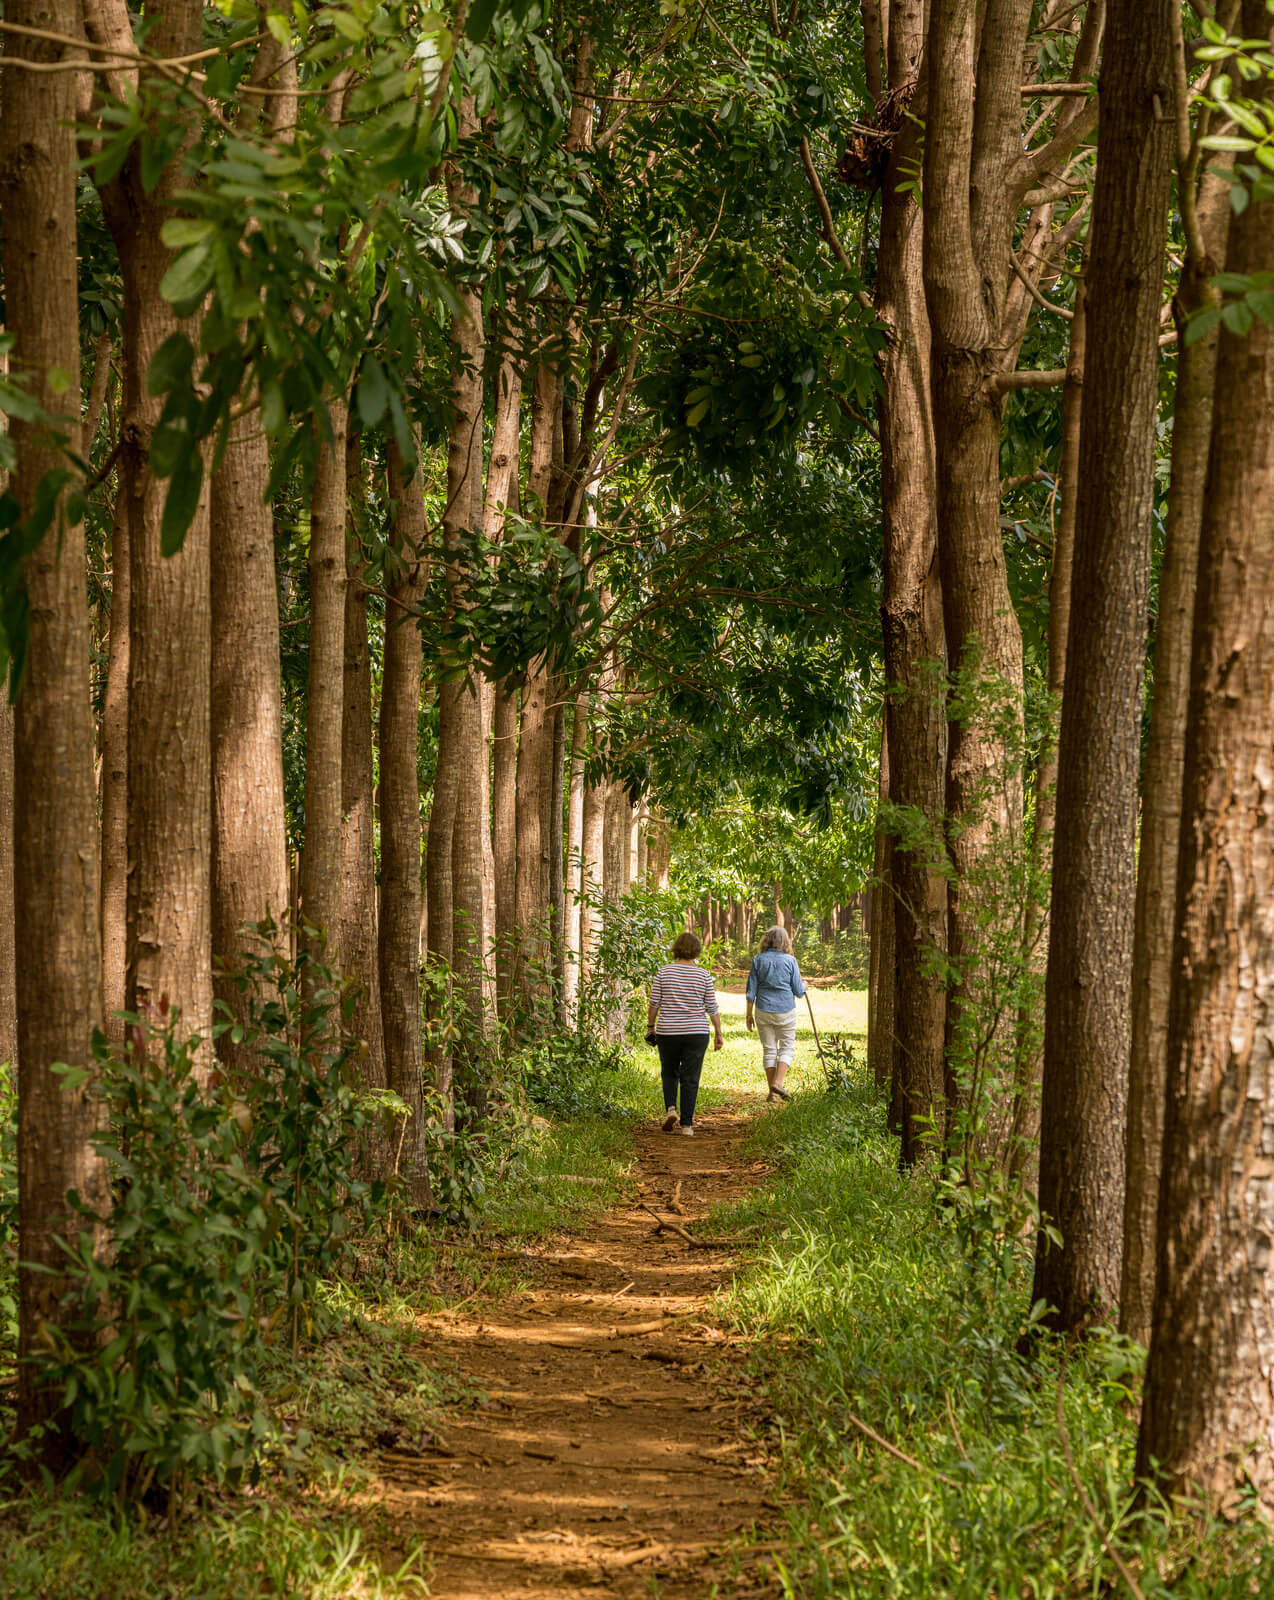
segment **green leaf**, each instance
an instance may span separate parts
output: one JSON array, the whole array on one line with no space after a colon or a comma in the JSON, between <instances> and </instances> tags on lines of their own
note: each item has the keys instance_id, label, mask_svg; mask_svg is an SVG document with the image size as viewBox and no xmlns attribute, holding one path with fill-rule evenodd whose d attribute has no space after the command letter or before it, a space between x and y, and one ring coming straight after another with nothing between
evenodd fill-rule
<instances>
[{"instance_id":1,"label":"green leaf","mask_svg":"<svg viewBox=\"0 0 1274 1600\"><path fill-rule=\"evenodd\" d=\"M205 240L177 257L163 277L160 287L162 295L171 303L183 302L200 296L211 283L214 275L214 260L209 241Z\"/></svg>"},{"instance_id":2,"label":"green leaf","mask_svg":"<svg viewBox=\"0 0 1274 1600\"><path fill-rule=\"evenodd\" d=\"M357 409L363 425L369 429L378 425L385 413L389 397L389 384L383 367L375 356L369 353L363 359L360 369L356 392Z\"/></svg>"},{"instance_id":3,"label":"green leaf","mask_svg":"<svg viewBox=\"0 0 1274 1600\"><path fill-rule=\"evenodd\" d=\"M473 42L481 42L490 30L496 13L498 0L473 0L466 17L465 30L466 37Z\"/></svg>"},{"instance_id":4,"label":"green leaf","mask_svg":"<svg viewBox=\"0 0 1274 1600\"><path fill-rule=\"evenodd\" d=\"M161 242L173 251L180 251L200 243L211 236L217 230L212 220L191 218L171 218L163 224L160 231Z\"/></svg>"},{"instance_id":5,"label":"green leaf","mask_svg":"<svg viewBox=\"0 0 1274 1600\"><path fill-rule=\"evenodd\" d=\"M203 463L199 450L193 446L182 458L173 473L165 501L161 529L161 553L166 557L177 553L181 548L186 534L198 510L203 481Z\"/></svg>"},{"instance_id":6,"label":"green leaf","mask_svg":"<svg viewBox=\"0 0 1274 1600\"><path fill-rule=\"evenodd\" d=\"M710 398L702 400L693 406L687 414L686 421L687 426L691 428L697 427L706 415L710 407L711 403Z\"/></svg>"},{"instance_id":7,"label":"green leaf","mask_svg":"<svg viewBox=\"0 0 1274 1600\"><path fill-rule=\"evenodd\" d=\"M1253 313L1245 302L1231 302L1221 309L1221 319L1225 327L1238 337L1245 337L1250 330L1253 322Z\"/></svg>"},{"instance_id":8,"label":"green leaf","mask_svg":"<svg viewBox=\"0 0 1274 1600\"><path fill-rule=\"evenodd\" d=\"M189 380L193 367L195 352L190 339L183 333L179 331L170 335L161 345L152 359L147 376L147 392L153 396L166 394Z\"/></svg>"}]
</instances>

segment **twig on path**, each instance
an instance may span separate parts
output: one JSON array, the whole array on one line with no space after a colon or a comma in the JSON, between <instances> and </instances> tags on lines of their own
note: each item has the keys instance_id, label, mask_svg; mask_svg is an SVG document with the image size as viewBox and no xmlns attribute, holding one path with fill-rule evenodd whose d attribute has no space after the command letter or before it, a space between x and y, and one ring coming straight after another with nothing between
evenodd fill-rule
<instances>
[{"instance_id":1,"label":"twig on path","mask_svg":"<svg viewBox=\"0 0 1274 1600\"><path fill-rule=\"evenodd\" d=\"M1069 1442L1064 1415L1065 1360L1063 1360L1058 1379L1056 1412L1059 1437L1067 1470L1079 1496L1082 1506L1098 1535L1105 1550L1136 1600L1145 1600L1145 1594L1135 1577L1111 1540L1078 1472Z\"/></svg>"},{"instance_id":2,"label":"twig on path","mask_svg":"<svg viewBox=\"0 0 1274 1600\"><path fill-rule=\"evenodd\" d=\"M715 1249L734 1249L734 1241L719 1239L704 1239L696 1238L677 1222L662 1217L643 1201L638 1204L656 1220L658 1227L656 1231L667 1230L676 1234L692 1247Z\"/></svg>"},{"instance_id":3,"label":"twig on path","mask_svg":"<svg viewBox=\"0 0 1274 1600\"><path fill-rule=\"evenodd\" d=\"M891 1455L914 1469L931 1476L951 1487L957 1488L962 1487L957 1481L932 1467L928 1466L900 1449L851 1412L847 1412L847 1416L849 1421Z\"/></svg>"},{"instance_id":4,"label":"twig on path","mask_svg":"<svg viewBox=\"0 0 1274 1600\"><path fill-rule=\"evenodd\" d=\"M628 1283L604 1302L604 1305L608 1306L612 1304L635 1287L635 1280Z\"/></svg>"},{"instance_id":5,"label":"twig on path","mask_svg":"<svg viewBox=\"0 0 1274 1600\"><path fill-rule=\"evenodd\" d=\"M487 1273L475 1289L461 1300L443 1310L443 1315L453 1315L460 1309L476 1298L486 1287L500 1267L498 1261Z\"/></svg>"},{"instance_id":6,"label":"twig on path","mask_svg":"<svg viewBox=\"0 0 1274 1600\"><path fill-rule=\"evenodd\" d=\"M683 1217L687 1214L681 1204L681 1198L682 1180L678 1179L675 1184L673 1194L670 1203L670 1210L678 1215Z\"/></svg>"}]
</instances>

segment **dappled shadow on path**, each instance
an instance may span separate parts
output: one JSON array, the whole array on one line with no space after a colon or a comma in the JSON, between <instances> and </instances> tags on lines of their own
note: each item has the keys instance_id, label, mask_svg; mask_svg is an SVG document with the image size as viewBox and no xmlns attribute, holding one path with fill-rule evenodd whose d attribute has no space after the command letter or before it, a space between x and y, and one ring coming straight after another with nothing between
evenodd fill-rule
<instances>
[{"instance_id":1,"label":"dappled shadow on path","mask_svg":"<svg viewBox=\"0 0 1274 1600\"><path fill-rule=\"evenodd\" d=\"M634 1202L606 1215L578 1234L527 1252L523 1262L534 1287L484 1308L464 1307L426 1320L429 1363L448 1357L487 1394L483 1406L454 1413L436 1447L422 1456L384 1455L382 1505L404 1543L423 1536L430 1564L430 1592L441 1600L550 1600L559 1594L705 1600L708 1595L755 1597L778 1595L765 1529L776 1517L754 1432L765 1421L742 1372L742 1350L703 1312L709 1296L731 1277L740 1259L737 1246L691 1244ZM638 1134L635 1174L638 1200L692 1235L710 1237L701 1219L711 1205L739 1196L763 1177L764 1165L745 1163L740 1151L748 1118L742 1103L704 1116L693 1140L649 1130Z\"/></svg>"}]
</instances>

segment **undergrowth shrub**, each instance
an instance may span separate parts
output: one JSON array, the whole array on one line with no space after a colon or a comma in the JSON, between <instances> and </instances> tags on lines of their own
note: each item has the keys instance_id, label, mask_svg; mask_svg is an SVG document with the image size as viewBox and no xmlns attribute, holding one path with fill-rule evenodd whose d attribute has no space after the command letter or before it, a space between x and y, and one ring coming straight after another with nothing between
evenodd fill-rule
<instances>
[{"instance_id":1,"label":"undergrowth shrub","mask_svg":"<svg viewBox=\"0 0 1274 1600\"><path fill-rule=\"evenodd\" d=\"M242 967L250 1023L235 1035L250 1048L250 1066L239 1072L210 1068L207 1042L182 1035L178 1017L127 1019L129 1049L113 1056L100 1032L93 1041L97 1069L89 1088L101 1103L103 1132L96 1145L110 1172L109 1211L97 1217L73 1194L85 1227L67 1250L71 1289L59 1330L50 1332L46 1377L60 1388L74 1433L85 1451L78 1478L123 1499L257 1472L264 1450L282 1448L282 1436L257 1378L269 1347L286 1343L295 1357L300 1340L324 1331L322 1280L340 1268L351 1239L370 1228L384 1200L383 1186L364 1183L356 1171L361 1141L377 1110L351 1084L340 993L332 974L303 954L294 964L265 948ZM63 1070L67 1086L80 1086L90 1074ZM294 1454L308 1442L302 1433L289 1442Z\"/></svg>"},{"instance_id":2,"label":"undergrowth shrub","mask_svg":"<svg viewBox=\"0 0 1274 1600\"><path fill-rule=\"evenodd\" d=\"M1267 1526L1255 1518L1227 1524L1171 1514L1152 1497L1139 1503L1134 1476L1137 1397L1143 1352L1113 1332L1099 1332L1071 1350L1041 1330L1025 1345L1038 1313L1031 1300L1030 1238L1006 1229L988 1210L960 1213L931 1169L900 1174L881 1099L864 1066L857 1063L834 1093L800 1095L780 1115L760 1120L753 1139L780 1167L774 1180L732 1209L731 1221L761 1225L769 1246L727 1297L723 1310L753 1346L750 1374L739 1375L766 1403L765 1435L790 1524L779 1577L789 1600L1070 1600L1128 1592L1107 1551L1113 1541L1147 1600L1250 1600L1274 1593L1274 1549Z\"/></svg>"}]
</instances>

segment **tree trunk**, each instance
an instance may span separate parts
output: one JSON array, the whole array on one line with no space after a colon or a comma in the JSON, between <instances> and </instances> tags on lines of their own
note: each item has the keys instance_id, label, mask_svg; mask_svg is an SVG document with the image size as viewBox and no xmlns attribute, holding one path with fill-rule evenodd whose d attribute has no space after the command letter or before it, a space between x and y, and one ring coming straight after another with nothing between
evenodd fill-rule
<instances>
[{"instance_id":1,"label":"tree trunk","mask_svg":"<svg viewBox=\"0 0 1274 1600\"><path fill-rule=\"evenodd\" d=\"M310 616L306 730L305 833L301 881L301 913L312 952L332 968L341 968L344 956L339 943L341 907L341 829L347 504L346 455L348 412L344 400L333 397L329 405L331 436L320 434L312 498L308 564L310 596Z\"/></svg>"},{"instance_id":2,"label":"tree trunk","mask_svg":"<svg viewBox=\"0 0 1274 1600\"><path fill-rule=\"evenodd\" d=\"M18 1035L18 1434L45 1426L37 1454L52 1468L67 1466L78 1452L58 1415L62 1393L40 1383L36 1357L45 1323L55 1328L63 1318L60 1235L74 1236L82 1224L67 1211L66 1192L74 1188L91 1208L106 1204L105 1172L90 1143L97 1130L96 1104L83 1085L64 1088L54 1064L92 1071L91 1034L101 1021L97 888L97 817L93 767L94 731L88 694L89 632L83 527L69 524L61 499L45 537L23 563L29 608L23 689L14 714L13 848L16 925L23 931L15 952ZM60 368L72 395L78 394L79 346L77 301L75 79L69 72L10 69L4 76L4 114L0 121L0 205L4 209L3 268L7 328L14 338L14 358L36 402L54 414L65 410L63 387L51 376ZM23 515L30 515L40 480L68 463L39 425L13 422L19 465L12 487ZM66 0L8 0L6 24L78 35L80 9ZM4 56L55 64L63 53L60 46L7 34ZM71 423L67 447L79 451L79 427Z\"/></svg>"},{"instance_id":3,"label":"tree trunk","mask_svg":"<svg viewBox=\"0 0 1274 1600\"><path fill-rule=\"evenodd\" d=\"M131 498L127 476L121 472L112 525L110 630L102 718L100 929L101 935L105 1035L115 1048L123 1047L125 1027L119 1015L126 1007L128 873L128 722L130 555Z\"/></svg>"},{"instance_id":4,"label":"tree trunk","mask_svg":"<svg viewBox=\"0 0 1274 1600\"><path fill-rule=\"evenodd\" d=\"M1062 1232L1061 1249L1039 1237L1034 1294L1050 1304L1049 1325L1069 1333L1114 1313L1118 1301L1124 1200L1124 1142L1131 1028L1131 976L1142 687L1147 622L1153 501L1159 317L1172 156L1172 123L1159 113L1172 85L1172 14L1169 0L1110 0L1102 70L1102 156L1096 182L1087 314L1091 380L1086 387L1081 434L1071 615L1059 753L1055 874L1047 978L1039 1198L1042 1215Z\"/></svg>"},{"instance_id":5,"label":"tree trunk","mask_svg":"<svg viewBox=\"0 0 1274 1600\"><path fill-rule=\"evenodd\" d=\"M552 789L551 766L553 743L552 713L548 710L549 676L541 660L529 669L522 690L520 731L517 760L516 793L515 957L516 985L527 1013L545 994L542 977L548 954L546 942L550 887L549 877L550 813Z\"/></svg>"},{"instance_id":6,"label":"tree trunk","mask_svg":"<svg viewBox=\"0 0 1274 1600\"><path fill-rule=\"evenodd\" d=\"M411 1108L403 1138L401 1172L413 1203L427 1206L430 1198L423 1077L420 986L421 866L420 798L417 761L422 645L414 610L422 587L422 556L427 530L418 472L409 482L393 442L389 446L389 482L394 511L386 586L386 622L379 729L379 789L381 876L378 939L379 979L387 1085Z\"/></svg>"},{"instance_id":7,"label":"tree trunk","mask_svg":"<svg viewBox=\"0 0 1274 1600\"><path fill-rule=\"evenodd\" d=\"M883 191L875 305L889 335L881 357L880 425L884 551L883 627L891 803L920 812L939 841L944 805L947 744L941 677L945 662L942 598L937 561L933 425L930 405L929 326L924 296L921 210L912 189L900 187L919 159L919 127L907 121L893 149ZM903 1162L912 1165L924 1154L926 1131L943 1123L946 994L933 969L946 948L947 880L937 851L899 849L895 841L889 855L896 984L892 1025L900 1084ZM898 91L915 79L924 41L924 7L919 0L898 0L890 7L889 85Z\"/></svg>"},{"instance_id":8,"label":"tree trunk","mask_svg":"<svg viewBox=\"0 0 1274 1600\"><path fill-rule=\"evenodd\" d=\"M5 688L0 684L0 1064L8 1064L12 1081L16 1082L19 1061L16 980L16 927L14 897L14 714Z\"/></svg>"},{"instance_id":9,"label":"tree trunk","mask_svg":"<svg viewBox=\"0 0 1274 1600\"><path fill-rule=\"evenodd\" d=\"M150 470L149 442L164 405L162 397L150 394L147 381L153 355L170 336L181 331L199 346L198 318L180 322L160 288L173 257L159 236L175 191L188 181L177 159L157 177L144 173L136 148L117 177L102 189L102 201L119 256L124 300L122 450L119 493L129 505L128 867L128 943L126 989L128 1008L159 1017L170 1007L181 1011L181 1033L210 1040L213 1017L212 917L210 520L207 481L180 550L170 557L162 553L161 523L169 486ZM147 37L147 48L166 58L190 53L201 45L202 10L190 3L161 8ZM130 18L122 3L101 7L100 30L133 46ZM201 1059L211 1065L210 1042Z\"/></svg>"},{"instance_id":10,"label":"tree trunk","mask_svg":"<svg viewBox=\"0 0 1274 1600\"><path fill-rule=\"evenodd\" d=\"M482 759L481 710L473 680L469 677L439 684L438 758L426 849L430 954L454 973L453 996L472 1022L482 1017L482 878L480 830L486 819L472 817L482 785L477 763ZM483 329L481 299L474 291L465 291L452 326L451 422L448 441L448 499L443 521L448 556L445 577L450 612L465 604L461 571L454 555L464 534L480 525L482 514ZM454 1055L441 1045L431 1052L436 1087L450 1107L453 1103ZM455 882L457 861L465 877L462 883Z\"/></svg>"},{"instance_id":11,"label":"tree trunk","mask_svg":"<svg viewBox=\"0 0 1274 1600\"><path fill-rule=\"evenodd\" d=\"M270 471L268 445L255 415L234 424L224 460L213 478L211 498L211 604L217 623L211 642L213 833L213 956L230 963L245 946L242 925L273 919L282 931L288 910L288 873L282 742L279 624L272 507L264 499ZM215 993L239 1022L247 1021L246 997L229 972L219 970L214 979ZM220 1059L247 1067L247 1056L226 1032L217 1043Z\"/></svg>"},{"instance_id":12,"label":"tree trunk","mask_svg":"<svg viewBox=\"0 0 1274 1600\"><path fill-rule=\"evenodd\" d=\"M1189 251L1175 306L1179 340L1173 421L1171 475L1158 599L1151 713L1143 779L1132 984L1132 1039L1127 1122L1124 1245L1120 1295L1120 1330L1144 1345L1149 1343L1154 1295L1159 1181L1166 1086L1165 1078L1186 729L1198 554L1211 428L1218 338L1215 330L1189 345L1184 333L1190 317L1217 295L1209 280L1224 266L1225 230L1230 210L1228 185L1213 175L1205 179L1198 209L1207 254L1200 261Z\"/></svg>"},{"instance_id":13,"label":"tree trunk","mask_svg":"<svg viewBox=\"0 0 1274 1600\"><path fill-rule=\"evenodd\" d=\"M498 993L503 1007L512 994L514 966L513 949L516 932L516 782L518 727L518 690L506 679L495 686L493 733L492 838L495 861L495 931Z\"/></svg>"},{"instance_id":14,"label":"tree trunk","mask_svg":"<svg viewBox=\"0 0 1274 1600\"><path fill-rule=\"evenodd\" d=\"M1274 792L1271 782L1270 731L1274 723L1274 326L1258 318L1245 336L1220 333L1211 450L1204 505L1186 760L1177 931L1168 1040L1168 1091L1159 1222L1158 1275L1137 1462L1138 1476L1155 1477L1168 1494L1187 1493L1233 1516L1255 1491L1267 1510L1274 1502L1274 1283L1270 1273L1271 1201L1269 1152L1274 1145ZM1249 276L1274 272L1274 200L1253 201L1230 221L1226 271ZM1241 31L1269 38L1271 21L1261 0L1244 0Z\"/></svg>"},{"instance_id":15,"label":"tree trunk","mask_svg":"<svg viewBox=\"0 0 1274 1600\"><path fill-rule=\"evenodd\" d=\"M574 704L569 769L565 880L565 921L563 987L564 1019L569 1025L575 1018L582 956L581 877L583 860L585 791L584 764L588 728L589 694L585 691L577 696Z\"/></svg>"},{"instance_id":16,"label":"tree trunk","mask_svg":"<svg viewBox=\"0 0 1274 1600\"><path fill-rule=\"evenodd\" d=\"M1035 811L1031 850L1034 883L1040 887L1039 897L1029 888L1024 913L1024 955L1030 966L1029 1000L1019 1003L1012 1127L1008 1158L1010 1175L1037 1192L1043 1061L1042 977L1047 961L1058 767L1055 735L1044 743L1035 775ZM1077 283L1062 401L1062 434L1059 465L1061 507L1056 519L1050 570L1048 622L1048 689L1059 712L1065 685L1078 488L1087 320L1085 278Z\"/></svg>"},{"instance_id":17,"label":"tree trunk","mask_svg":"<svg viewBox=\"0 0 1274 1600\"><path fill-rule=\"evenodd\" d=\"M548 846L550 919L554 1011L559 1028L565 1026L566 914L565 833L566 783L565 707L562 701L562 678L556 674L552 681L554 701L551 750Z\"/></svg>"},{"instance_id":18,"label":"tree trunk","mask_svg":"<svg viewBox=\"0 0 1274 1600\"><path fill-rule=\"evenodd\" d=\"M356 430L350 430L346 459L346 482L349 507L346 531L346 579L344 612L342 742L341 767L341 865L339 942L343 973L359 985L351 1016L351 1032L359 1044L359 1074L363 1084L383 1088L387 1083L380 985L373 780L372 681L363 549L359 529L364 488L361 438ZM391 495L405 487L397 480L391 488Z\"/></svg>"},{"instance_id":19,"label":"tree trunk","mask_svg":"<svg viewBox=\"0 0 1274 1600\"><path fill-rule=\"evenodd\" d=\"M580 929L581 986L590 978L593 968L597 943L601 930L601 917L596 903L603 890L604 874L604 838L607 789L605 783L586 787L583 798Z\"/></svg>"}]
</instances>

